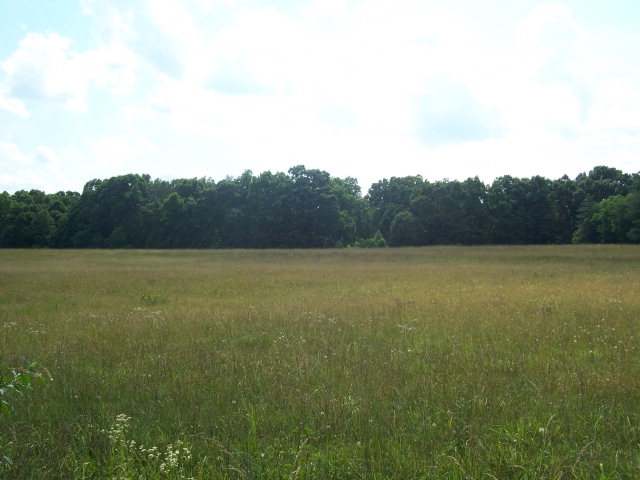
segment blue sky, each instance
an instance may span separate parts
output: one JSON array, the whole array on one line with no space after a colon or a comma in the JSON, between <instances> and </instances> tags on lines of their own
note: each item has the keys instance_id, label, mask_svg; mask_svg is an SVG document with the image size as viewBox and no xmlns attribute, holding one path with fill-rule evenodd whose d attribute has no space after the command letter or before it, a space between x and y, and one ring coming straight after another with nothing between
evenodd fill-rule
<instances>
[{"instance_id":1,"label":"blue sky","mask_svg":"<svg viewBox=\"0 0 640 480\"><path fill-rule=\"evenodd\" d=\"M27 189L80 191L88 180L129 173L146 173L162 179L209 177L217 181L244 172L282 171L299 164L328 171L332 176L357 178L365 193L370 184L387 177L419 174L431 181L478 176L487 183L502 175L559 177L567 173L571 178L600 164L630 172L640 171L640 3L634 0L541 2L525 0L421 0L310 0L269 2L257 0L62 0L56 1L0 0L0 192Z\"/></svg>"}]
</instances>

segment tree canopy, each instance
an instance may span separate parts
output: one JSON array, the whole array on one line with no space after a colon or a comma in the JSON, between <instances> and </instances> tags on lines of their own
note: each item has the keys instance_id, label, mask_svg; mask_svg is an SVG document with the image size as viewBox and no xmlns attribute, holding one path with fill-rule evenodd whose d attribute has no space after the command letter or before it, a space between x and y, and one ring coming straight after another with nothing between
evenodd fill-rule
<instances>
[{"instance_id":1,"label":"tree canopy","mask_svg":"<svg viewBox=\"0 0 640 480\"><path fill-rule=\"evenodd\" d=\"M438 245L604 243L640 243L640 173L629 174L613 168L599 166L572 179L566 176L554 181L538 176L528 178L500 177L486 185L477 177L461 181L442 180L431 182L418 175L379 180L363 195L356 179L333 177L327 172L298 165L283 173L245 171L241 176L217 181L207 178L152 180L149 175L130 174L87 182L82 192L61 192L49 194L36 190L0 194L0 247L105 248L304 248Z\"/></svg>"}]
</instances>

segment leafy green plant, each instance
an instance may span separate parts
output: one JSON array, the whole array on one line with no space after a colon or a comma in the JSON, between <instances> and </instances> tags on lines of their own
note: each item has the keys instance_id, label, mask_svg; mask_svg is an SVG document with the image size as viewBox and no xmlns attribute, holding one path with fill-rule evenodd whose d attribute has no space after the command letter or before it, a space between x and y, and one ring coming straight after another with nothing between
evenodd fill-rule
<instances>
[{"instance_id":1,"label":"leafy green plant","mask_svg":"<svg viewBox=\"0 0 640 480\"><path fill-rule=\"evenodd\" d=\"M26 367L21 368L9 367L1 364L2 360L0 358L0 410L6 417L10 416L14 408L14 398L24 396L24 392L31 388L34 379L45 381L41 373L37 371L37 364L34 362L28 362ZM0 434L0 470L3 468L10 468L13 463L11 458L7 452L7 448L4 444L2 436Z\"/></svg>"},{"instance_id":2,"label":"leafy green plant","mask_svg":"<svg viewBox=\"0 0 640 480\"><path fill-rule=\"evenodd\" d=\"M357 241L354 245L355 247L364 248L382 248L387 247L387 243L380 231L377 231L374 236L374 237L366 239L361 239Z\"/></svg>"}]
</instances>

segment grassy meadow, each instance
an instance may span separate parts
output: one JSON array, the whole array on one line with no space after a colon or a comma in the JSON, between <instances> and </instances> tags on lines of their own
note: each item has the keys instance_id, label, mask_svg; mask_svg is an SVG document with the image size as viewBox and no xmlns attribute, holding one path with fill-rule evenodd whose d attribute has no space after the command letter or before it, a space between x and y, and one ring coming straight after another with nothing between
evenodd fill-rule
<instances>
[{"instance_id":1,"label":"grassy meadow","mask_svg":"<svg viewBox=\"0 0 640 480\"><path fill-rule=\"evenodd\" d=\"M104 251L0 250L0 355L4 366L22 366L25 359L37 361L45 382L36 382L24 396L11 396L13 415L0 418L0 457L9 457L14 464L0 463L0 479L92 478L127 479L640 479L640 248L634 246L441 247L411 249L139 251Z\"/></svg>"}]
</instances>

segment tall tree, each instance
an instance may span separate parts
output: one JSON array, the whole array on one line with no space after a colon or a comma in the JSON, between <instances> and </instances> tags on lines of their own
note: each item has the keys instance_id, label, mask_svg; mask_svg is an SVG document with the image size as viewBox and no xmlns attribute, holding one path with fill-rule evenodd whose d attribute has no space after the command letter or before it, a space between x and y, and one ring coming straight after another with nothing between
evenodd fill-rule
<instances>
[{"instance_id":1,"label":"tall tree","mask_svg":"<svg viewBox=\"0 0 640 480\"><path fill-rule=\"evenodd\" d=\"M286 201L291 215L290 222L290 232L287 246L307 248L329 247L335 246L340 218L339 202L337 197L331 188L331 177L327 172L315 169L306 169L302 164L288 169L292 184Z\"/></svg>"},{"instance_id":2,"label":"tall tree","mask_svg":"<svg viewBox=\"0 0 640 480\"><path fill-rule=\"evenodd\" d=\"M445 180L434 183L424 182L420 194L414 197L411 204L411 210L415 215L420 226L421 244L431 245L436 244L470 244L487 243L489 227L489 217L486 202L486 187L477 177L468 179L463 182Z\"/></svg>"},{"instance_id":3,"label":"tall tree","mask_svg":"<svg viewBox=\"0 0 640 480\"><path fill-rule=\"evenodd\" d=\"M577 183L565 175L559 179L553 181L550 186L549 197L552 210L555 237L552 243L565 244L571 242L572 237L576 230L580 206L584 198L579 195L577 191Z\"/></svg>"},{"instance_id":4,"label":"tall tree","mask_svg":"<svg viewBox=\"0 0 640 480\"><path fill-rule=\"evenodd\" d=\"M504 176L495 180L488 190L487 200L493 223L492 236L493 243L504 244L542 244L553 243L557 235L554 226L550 195L550 181L539 176L528 179L521 179L508 176Z\"/></svg>"},{"instance_id":5,"label":"tall tree","mask_svg":"<svg viewBox=\"0 0 640 480\"><path fill-rule=\"evenodd\" d=\"M359 238L368 238L373 234L369 217L366 212L367 206L361 195L361 189L356 179L351 177L343 179L337 178L332 178L330 184L332 190L338 201L339 214L338 231L336 232L337 246L343 246L352 244Z\"/></svg>"},{"instance_id":6,"label":"tall tree","mask_svg":"<svg viewBox=\"0 0 640 480\"><path fill-rule=\"evenodd\" d=\"M424 194L423 187L425 182L419 174L415 176L399 177L393 177L390 179L385 179L373 184L369 190L366 198L370 207L373 211L373 224L375 229L380 231L384 238L390 238L391 225L397 214L403 211L410 211L412 203L417 197Z\"/></svg>"},{"instance_id":7,"label":"tall tree","mask_svg":"<svg viewBox=\"0 0 640 480\"><path fill-rule=\"evenodd\" d=\"M603 166L596 166L587 174L580 174L576 179L577 187L583 198L591 198L593 201L598 202L614 195L626 195L630 192L634 182L634 177L619 170L614 168Z\"/></svg>"},{"instance_id":8,"label":"tall tree","mask_svg":"<svg viewBox=\"0 0 640 480\"><path fill-rule=\"evenodd\" d=\"M45 247L50 246L55 234L55 222L51 215L49 205L49 199L44 192L37 190L21 190L16 192L8 200L5 195L2 202L5 226L2 230L2 244L6 247Z\"/></svg>"},{"instance_id":9,"label":"tall tree","mask_svg":"<svg viewBox=\"0 0 640 480\"><path fill-rule=\"evenodd\" d=\"M145 247L148 232L149 219L145 217L147 212L144 207L148 203L147 188L150 183L150 177L146 175L139 175L129 174L103 180L92 180L85 185L83 192L70 214L69 225L75 232L72 241L73 246L80 247L107 247L111 248L128 247Z\"/></svg>"},{"instance_id":10,"label":"tall tree","mask_svg":"<svg viewBox=\"0 0 640 480\"><path fill-rule=\"evenodd\" d=\"M402 210L396 214L391 223L390 229L389 240L392 246L400 247L403 246L417 246L421 244L420 226L418 220L414 214L407 210Z\"/></svg>"},{"instance_id":11,"label":"tall tree","mask_svg":"<svg viewBox=\"0 0 640 480\"><path fill-rule=\"evenodd\" d=\"M250 242L252 246L260 248L279 248L286 245L289 239L290 217L287 211L287 198L293 182L289 176L280 172L276 174L267 171L252 180L247 197L247 204L248 222L252 225Z\"/></svg>"},{"instance_id":12,"label":"tall tree","mask_svg":"<svg viewBox=\"0 0 640 480\"><path fill-rule=\"evenodd\" d=\"M640 219L638 207L639 202L636 194L632 193L628 195L613 195L597 203L590 201L588 210L584 211L578 228L573 239L575 243L637 243L640 239L636 235Z\"/></svg>"}]
</instances>

